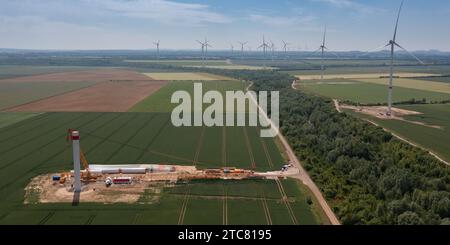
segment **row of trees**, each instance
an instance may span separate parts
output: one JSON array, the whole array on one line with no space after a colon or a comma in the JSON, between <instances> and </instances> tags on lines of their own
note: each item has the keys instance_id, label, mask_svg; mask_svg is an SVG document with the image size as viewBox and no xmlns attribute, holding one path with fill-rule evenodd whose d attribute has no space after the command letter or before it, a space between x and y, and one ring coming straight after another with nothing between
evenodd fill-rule
<instances>
[{"instance_id":1,"label":"row of trees","mask_svg":"<svg viewBox=\"0 0 450 245\"><path fill-rule=\"evenodd\" d=\"M424 151L396 139L382 129L345 113L337 113L330 100L293 90L290 86L295 77L272 71L218 71L214 72L254 82L253 90L280 90L280 110L281 130L313 179L318 185L343 224L450 224L450 168L444 165Z\"/></svg>"}]
</instances>

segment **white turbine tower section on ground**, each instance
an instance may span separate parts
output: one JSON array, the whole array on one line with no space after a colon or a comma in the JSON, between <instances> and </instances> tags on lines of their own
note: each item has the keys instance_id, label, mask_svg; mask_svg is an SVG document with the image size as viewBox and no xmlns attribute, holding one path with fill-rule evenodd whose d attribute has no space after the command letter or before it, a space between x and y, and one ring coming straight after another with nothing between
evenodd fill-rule
<instances>
[{"instance_id":1,"label":"white turbine tower section on ground","mask_svg":"<svg viewBox=\"0 0 450 245\"><path fill-rule=\"evenodd\" d=\"M264 56L263 58L264 68L266 68L266 56L267 48L270 48L268 44L267 44L265 40L265 36L263 36L263 42L258 48L258 49L261 48L263 49L263 56Z\"/></svg>"},{"instance_id":2,"label":"white turbine tower section on ground","mask_svg":"<svg viewBox=\"0 0 450 245\"><path fill-rule=\"evenodd\" d=\"M157 59L160 59L160 40L156 41L158 42L154 42L155 47L156 45L157 51Z\"/></svg>"},{"instance_id":3,"label":"white turbine tower section on ground","mask_svg":"<svg viewBox=\"0 0 450 245\"><path fill-rule=\"evenodd\" d=\"M241 46L241 59L243 59L244 55L244 46L249 42L238 42Z\"/></svg>"},{"instance_id":4,"label":"white turbine tower section on ground","mask_svg":"<svg viewBox=\"0 0 450 245\"><path fill-rule=\"evenodd\" d=\"M395 27L394 32L393 39L389 41L387 45L384 46L386 47L390 46L391 51L390 54L391 55L390 60L390 72L388 88L388 105L387 116L391 116L392 114L392 96L393 84L394 62L394 58L395 46L396 46L408 53L410 55L418 61L423 65L425 65L425 63L421 61L418 57L411 53L396 42L397 33L399 20L402 8L403 8L404 0L402 0L398 13Z\"/></svg>"},{"instance_id":5,"label":"white turbine tower section on ground","mask_svg":"<svg viewBox=\"0 0 450 245\"><path fill-rule=\"evenodd\" d=\"M73 152L74 173L75 180L74 183L74 192L81 192L81 179L80 160L80 146L79 141L80 137L78 131L72 131L70 136L72 140Z\"/></svg>"}]
</instances>

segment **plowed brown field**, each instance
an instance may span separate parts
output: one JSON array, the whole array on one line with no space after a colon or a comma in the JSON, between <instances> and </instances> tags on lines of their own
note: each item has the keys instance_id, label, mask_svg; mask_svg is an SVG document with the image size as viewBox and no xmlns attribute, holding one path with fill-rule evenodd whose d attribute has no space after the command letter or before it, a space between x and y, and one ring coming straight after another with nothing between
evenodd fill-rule
<instances>
[{"instance_id":1,"label":"plowed brown field","mask_svg":"<svg viewBox=\"0 0 450 245\"><path fill-rule=\"evenodd\" d=\"M109 81L96 84L93 86L64 94L59 95L33 102L8 109L7 111L14 112L22 111L23 112L125 112L135 104L146 97L150 94L160 89L167 82L163 81Z\"/></svg>"}]
</instances>

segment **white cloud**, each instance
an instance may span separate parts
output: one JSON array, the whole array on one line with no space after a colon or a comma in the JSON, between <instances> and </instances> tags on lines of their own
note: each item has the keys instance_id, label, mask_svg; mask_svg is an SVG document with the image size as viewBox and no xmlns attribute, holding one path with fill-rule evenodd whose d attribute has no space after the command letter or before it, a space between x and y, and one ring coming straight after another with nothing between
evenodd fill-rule
<instances>
[{"instance_id":1,"label":"white cloud","mask_svg":"<svg viewBox=\"0 0 450 245\"><path fill-rule=\"evenodd\" d=\"M383 9L378 8L359 3L353 0L309 0L315 2L320 2L325 3L331 5L335 7L342 8L352 9L362 13L369 14L384 11Z\"/></svg>"},{"instance_id":2,"label":"white cloud","mask_svg":"<svg viewBox=\"0 0 450 245\"><path fill-rule=\"evenodd\" d=\"M302 24L308 24L316 18L309 16L301 17L303 16L290 16L286 17L282 16L271 16L259 14L251 14L250 16L249 14L249 19L254 22L257 22L276 27L291 26Z\"/></svg>"},{"instance_id":3,"label":"white cloud","mask_svg":"<svg viewBox=\"0 0 450 245\"><path fill-rule=\"evenodd\" d=\"M186 3L164 0L84 0L89 3L94 4L105 10L115 14L131 18L152 20L156 22L173 25L199 25L209 23L229 23L232 21L229 17L222 14L211 9L209 5L202 4Z\"/></svg>"}]
</instances>

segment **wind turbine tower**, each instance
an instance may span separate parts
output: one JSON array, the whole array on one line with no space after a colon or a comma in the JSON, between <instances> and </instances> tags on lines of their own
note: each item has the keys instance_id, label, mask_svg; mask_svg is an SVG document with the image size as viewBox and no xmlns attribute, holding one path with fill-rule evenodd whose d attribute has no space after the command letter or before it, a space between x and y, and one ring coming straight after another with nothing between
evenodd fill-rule
<instances>
[{"instance_id":1,"label":"wind turbine tower","mask_svg":"<svg viewBox=\"0 0 450 245\"><path fill-rule=\"evenodd\" d=\"M402 0L398 13L395 27L394 32L393 39L389 41L387 45L385 47L391 46L390 47L390 55L391 53L390 62L390 72L388 88L388 105L387 116L391 117L392 113L392 97L394 70L394 56L395 48L396 46L401 49L403 50L417 60L420 64L425 65L425 63L421 61L418 57L411 53L396 42L396 38L397 34L399 20L402 8L403 8L404 0Z\"/></svg>"},{"instance_id":2,"label":"wind turbine tower","mask_svg":"<svg viewBox=\"0 0 450 245\"><path fill-rule=\"evenodd\" d=\"M271 46L270 44L271 55L271 59L273 63L274 60L275 46L275 44L270 40Z\"/></svg>"},{"instance_id":3,"label":"wind turbine tower","mask_svg":"<svg viewBox=\"0 0 450 245\"><path fill-rule=\"evenodd\" d=\"M154 42L154 45L156 45L157 51L157 58L159 61L160 57L160 40L156 41L158 42Z\"/></svg>"},{"instance_id":4,"label":"wind turbine tower","mask_svg":"<svg viewBox=\"0 0 450 245\"><path fill-rule=\"evenodd\" d=\"M198 40L197 41L201 46L201 51L202 57L201 55L202 62L202 66L206 65L204 64L205 56L205 43L201 42Z\"/></svg>"},{"instance_id":5,"label":"wind turbine tower","mask_svg":"<svg viewBox=\"0 0 450 245\"><path fill-rule=\"evenodd\" d=\"M284 52L285 54L285 58L287 59L288 58L287 53L287 49L290 44L291 43L288 43L283 40L282 39Z\"/></svg>"},{"instance_id":6,"label":"wind turbine tower","mask_svg":"<svg viewBox=\"0 0 450 245\"><path fill-rule=\"evenodd\" d=\"M208 47L213 47L207 42L210 42L206 39L208 38L205 38L204 47L205 45L205 59L207 62Z\"/></svg>"},{"instance_id":7,"label":"wind turbine tower","mask_svg":"<svg viewBox=\"0 0 450 245\"><path fill-rule=\"evenodd\" d=\"M243 59L244 55L244 46L249 42L238 42L241 46L241 59Z\"/></svg>"},{"instance_id":8,"label":"wind turbine tower","mask_svg":"<svg viewBox=\"0 0 450 245\"><path fill-rule=\"evenodd\" d=\"M325 49L327 49L326 45L325 47L326 39L326 34L327 28L325 25L325 28L324 32L322 45L320 46L321 54L321 81L323 81L324 75L324 53Z\"/></svg>"},{"instance_id":9,"label":"wind turbine tower","mask_svg":"<svg viewBox=\"0 0 450 245\"><path fill-rule=\"evenodd\" d=\"M266 56L267 48L269 48L269 45L266 43L265 38L263 35L263 43L257 48L262 48L263 50L263 56L264 56L263 58L264 62L263 62L264 64L264 68L266 68Z\"/></svg>"}]
</instances>

